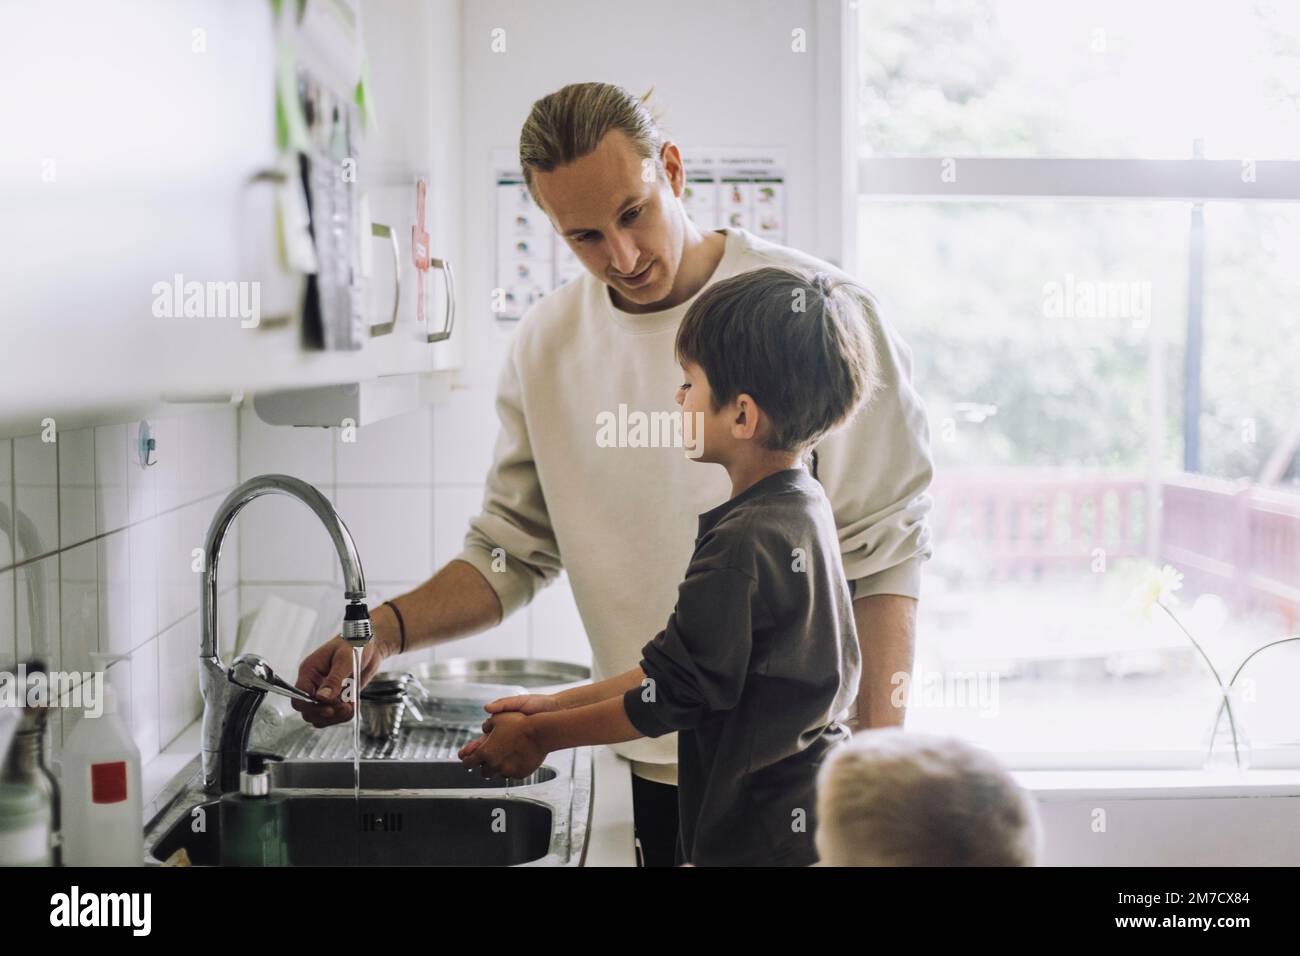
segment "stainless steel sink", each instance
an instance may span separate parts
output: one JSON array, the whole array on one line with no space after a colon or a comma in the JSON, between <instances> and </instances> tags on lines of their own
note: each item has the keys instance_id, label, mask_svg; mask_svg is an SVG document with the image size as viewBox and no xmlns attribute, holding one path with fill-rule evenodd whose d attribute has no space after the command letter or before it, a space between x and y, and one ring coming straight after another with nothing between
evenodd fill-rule
<instances>
[{"instance_id":1,"label":"stainless steel sink","mask_svg":"<svg viewBox=\"0 0 1300 956\"><path fill-rule=\"evenodd\" d=\"M277 741L265 746L289 758L272 768L273 786L287 797L291 865L400 865L579 866L585 854L591 806L593 756L589 747L553 753L547 764L524 780L489 778L464 770L454 752L479 733L476 728L408 728L394 742L363 742L360 799L354 800L350 725L338 725L318 730L295 719ZM194 866L218 865L220 841L218 801L204 791L201 764L198 755L178 773L148 809L145 833L146 865L159 865L183 847Z\"/></svg>"},{"instance_id":2,"label":"stainless steel sink","mask_svg":"<svg viewBox=\"0 0 1300 956\"><path fill-rule=\"evenodd\" d=\"M285 801L285 832L290 866L510 866L541 861L551 851L554 809L546 803L503 794L498 797L462 798L407 793L378 795L366 792L357 800L350 794L290 794ZM154 856L165 858L183 846L194 866L218 866L221 834L218 801L198 804L206 824L200 833L193 832L193 808L169 826L153 847Z\"/></svg>"}]
</instances>

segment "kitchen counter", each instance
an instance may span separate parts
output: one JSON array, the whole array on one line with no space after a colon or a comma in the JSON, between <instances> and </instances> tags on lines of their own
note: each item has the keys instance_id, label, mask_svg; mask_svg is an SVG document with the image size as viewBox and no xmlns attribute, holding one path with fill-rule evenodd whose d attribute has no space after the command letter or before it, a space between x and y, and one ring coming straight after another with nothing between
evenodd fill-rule
<instances>
[{"instance_id":1,"label":"kitchen counter","mask_svg":"<svg viewBox=\"0 0 1300 956\"><path fill-rule=\"evenodd\" d=\"M606 746L594 748L592 809L585 866L636 866L630 762Z\"/></svg>"}]
</instances>

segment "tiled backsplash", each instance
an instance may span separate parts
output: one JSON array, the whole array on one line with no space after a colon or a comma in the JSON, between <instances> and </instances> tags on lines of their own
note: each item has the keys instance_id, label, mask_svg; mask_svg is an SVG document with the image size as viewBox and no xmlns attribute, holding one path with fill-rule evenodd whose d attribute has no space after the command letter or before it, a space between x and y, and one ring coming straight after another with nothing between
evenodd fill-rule
<instances>
[{"instance_id":1,"label":"tiled backsplash","mask_svg":"<svg viewBox=\"0 0 1300 956\"><path fill-rule=\"evenodd\" d=\"M198 716L199 580L195 555L218 503L239 481L268 471L292 474L317 486L335 505L356 540L373 606L420 583L460 550L470 517L478 512L497 428L490 388L454 390L448 401L356 430L347 442L341 429L267 427L249 408L219 407L149 421L156 442L155 465L142 467L137 453L139 422L57 432L51 442L38 435L0 440L0 667L11 671L19 661L43 656L51 669L91 671L93 651L125 656L106 670L146 763ZM319 610L318 640L337 629L330 615L341 614L341 579L337 559L324 530L304 506L282 496L265 496L246 506L222 552L218 614L223 656L232 652L239 618L258 610L270 594ZM527 607L490 632L404 656L396 665L434 657L531 656L590 664L590 651L564 577ZM50 741L56 756L80 712L56 710Z\"/></svg>"},{"instance_id":2,"label":"tiled backsplash","mask_svg":"<svg viewBox=\"0 0 1300 956\"><path fill-rule=\"evenodd\" d=\"M199 582L193 549L201 548L208 520L220 499L236 484L238 452L238 410L225 407L150 421L157 444L154 465L142 467L137 453L139 422L39 434L0 441L0 660L8 671L20 661L41 658L52 671L94 671L93 652L122 656L105 670L145 761L169 744L200 713L197 675ZM219 600L223 649L232 648L238 619L238 574L236 560L230 558ZM81 712L63 707L52 711L50 738L55 759Z\"/></svg>"},{"instance_id":3,"label":"tiled backsplash","mask_svg":"<svg viewBox=\"0 0 1300 956\"><path fill-rule=\"evenodd\" d=\"M247 404L240 417L240 480L268 472L283 472L311 481L332 501L355 538L366 576L371 608L418 585L461 550L469 519L478 513L497 432L493 391L487 388L453 389L447 399L405 415L380 421L349 433L339 429L289 429L264 425ZM310 607L335 608L341 595L341 573L327 536L306 509L286 499L268 497L249 504L242 519L241 602L245 614L260 606L271 593ZM590 664L590 651L566 580L563 576L532 603L490 631L394 659L395 667L428 658L473 657L534 657Z\"/></svg>"}]
</instances>

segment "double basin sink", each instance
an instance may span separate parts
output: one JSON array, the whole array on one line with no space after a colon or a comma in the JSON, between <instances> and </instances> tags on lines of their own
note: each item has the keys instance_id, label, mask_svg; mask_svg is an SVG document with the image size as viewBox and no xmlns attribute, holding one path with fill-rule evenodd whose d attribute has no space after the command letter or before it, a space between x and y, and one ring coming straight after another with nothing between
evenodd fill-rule
<instances>
[{"instance_id":1,"label":"double basin sink","mask_svg":"<svg viewBox=\"0 0 1300 956\"><path fill-rule=\"evenodd\" d=\"M592 753L588 747L554 753L548 762L524 780L491 779L464 769L454 753L479 733L475 727L406 726L397 740L378 744L362 738L359 797L353 793L352 724L343 724L317 730L293 717L275 747L287 760L271 766L273 791L284 795L289 862L295 866L385 865L390 866L574 866L582 863L586 846L592 795ZM201 767L197 756L176 775L154 804L145 832L146 865L161 865L183 848L191 866L219 866L221 840L219 796L203 792ZM544 662L505 661L516 669L493 674L493 682L519 683L545 693L586 676L586 668L549 664L540 671L551 680L528 676ZM486 682L484 662L448 661L425 665L415 675L445 678L449 672Z\"/></svg>"}]
</instances>

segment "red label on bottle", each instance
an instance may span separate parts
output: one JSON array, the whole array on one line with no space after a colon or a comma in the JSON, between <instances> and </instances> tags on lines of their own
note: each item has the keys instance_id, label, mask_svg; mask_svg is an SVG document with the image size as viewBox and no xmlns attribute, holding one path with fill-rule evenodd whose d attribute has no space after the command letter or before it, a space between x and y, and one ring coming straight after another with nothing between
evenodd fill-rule
<instances>
[{"instance_id":1,"label":"red label on bottle","mask_svg":"<svg viewBox=\"0 0 1300 956\"><path fill-rule=\"evenodd\" d=\"M92 802L98 804L107 804L121 802L127 799L127 765L125 761L96 764L91 765Z\"/></svg>"}]
</instances>

